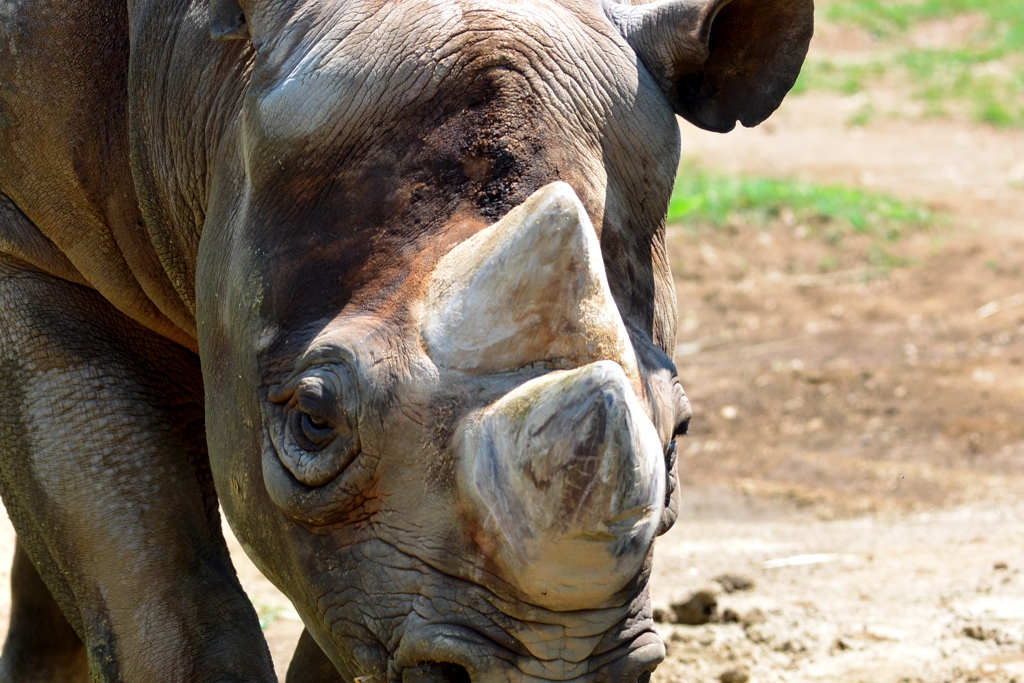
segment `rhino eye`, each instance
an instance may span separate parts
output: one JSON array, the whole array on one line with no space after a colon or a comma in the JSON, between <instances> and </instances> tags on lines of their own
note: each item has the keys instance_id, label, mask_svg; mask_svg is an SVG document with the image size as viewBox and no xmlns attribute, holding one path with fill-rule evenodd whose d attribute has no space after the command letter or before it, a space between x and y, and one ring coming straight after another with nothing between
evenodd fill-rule
<instances>
[{"instance_id":1,"label":"rhino eye","mask_svg":"<svg viewBox=\"0 0 1024 683\"><path fill-rule=\"evenodd\" d=\"M297 445L305 451L316 451L324 448L332 441L336 433L333 425L328 419L316 413L304 412L300 409L294 412L291 419L292 425L292 435Z\"/></svg>"},{"instance_id":2,"label":"rhino eye","mask_svg":"<svg viewBox=\"0 0 1024 683\"><path fill-rule=\"evenodd\" d=\"M292 439L296 446L305 451L318 451L328 446L334 439L338 432L339 408L338 403L329 383L320 376L307 377L299 384L289 402L288 425Z\"/></svg>"},{"instance_id":3,"label":"rhino eye","mask_svg":"<svg viewBox=\"0 0 1024 683\"><path fill-rule=\"evenodd\" d=\"M357 392L343 369L333 366L328 368L315 368L299 379L268 394L269 401L277 406L270 421L270 432L277 458L298 482L307 486L320 487L335 479L362 451L355 418Z\"/></svg>"}]
</instances>

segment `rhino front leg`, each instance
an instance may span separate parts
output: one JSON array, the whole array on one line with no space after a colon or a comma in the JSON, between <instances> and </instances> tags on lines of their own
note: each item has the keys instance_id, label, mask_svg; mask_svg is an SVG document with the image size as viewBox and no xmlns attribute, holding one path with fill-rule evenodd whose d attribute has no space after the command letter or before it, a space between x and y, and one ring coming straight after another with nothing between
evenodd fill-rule
<instances>
[{"instance_id":1,"label":"rhino front leg","mask_svg":"<svg viewBox=\"0 0 1024 683\"><path fill-rule=\"evenodd\" d=\"M286 683L346 683L346 679L342 677L310 634L308 630L304 629L301 635L287 673Z\"/></svg>"},{"instance_id":2,"label":"rhino front leg","mask_svg":"<svg viewBox=\"0 0 1024 683\"><path fill-rule=\"evenodd\" d=\"M274 682L269 653L254 611L237 580L220 529L217 501L206 455L201 380L196 356L124 317L92 290L41 274L0 255L0 492L28 557L84 646L91 679L97 681ZM5 662L43 659L67 651L67 638L46 644L29 637L12 639L4 653ZM27 654L27 647L44 648Z\"/></svg>"},{"instance_id":3,"label":"rhino front leg","mask_svg":"<svg viewBox=\"0 0 1024 683\"><path fill-rule=\"evenodd\" d=\"M63 681L70 683L85 683L89 679L84 645L66 618L19 541L16 546L11 579L12 604L9 630L0 661L0 680L4 683L44 683Z\"/></svg>"}]
</instances>

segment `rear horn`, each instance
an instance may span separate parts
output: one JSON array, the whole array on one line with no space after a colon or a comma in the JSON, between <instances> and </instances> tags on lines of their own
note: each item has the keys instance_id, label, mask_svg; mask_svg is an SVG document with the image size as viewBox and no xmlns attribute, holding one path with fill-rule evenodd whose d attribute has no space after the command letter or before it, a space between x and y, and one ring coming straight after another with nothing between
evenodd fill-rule
<instances>
[{"instance_id":1,"label":"rear horn","mask_svg":"<svg viewBox=\"0 0 1024 683\"><path fill-rule=\"evenodd\" d=\"M469 372L494 373L523 367L538 362L552 362L558 367L578 367L597 360L615 360L635 379L639 376L634 350L609 288L597 235L582 205L570 185L558 181L539 190L495 224L460 244L442 259L430 281L422 332L430 355L440 365Z\"/></svg>"}]
</instances>

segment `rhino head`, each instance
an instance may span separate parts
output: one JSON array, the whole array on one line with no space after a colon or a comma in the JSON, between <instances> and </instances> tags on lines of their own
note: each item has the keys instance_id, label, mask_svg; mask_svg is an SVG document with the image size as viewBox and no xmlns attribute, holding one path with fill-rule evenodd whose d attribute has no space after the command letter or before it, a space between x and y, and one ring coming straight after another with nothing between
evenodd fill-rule
<instances>
[{"instance_id":1,"label":"rhino head","mask_svg":"<svg viewBox=\"0 0 1024 683\"><path fill-rule=\"evenodd\" d=\"M207 395L210 452L218 493L233 530L262 571L292 599L308 630L303 641L346 681L644 681L665 655L652 623L647 593L653 541L675 518L674 437L685 432L691 413L668 352L674 346L676 305L664 244L664 219L680 151L676 113L712 131L759 123L775 109L794 81L811 35L811 0L664 0L636 7L588 0L351 0L213 0L209 13L215 38L251 40L241 121L221 149L199 254L198 319Z\"/></svg>"}]
</instances>

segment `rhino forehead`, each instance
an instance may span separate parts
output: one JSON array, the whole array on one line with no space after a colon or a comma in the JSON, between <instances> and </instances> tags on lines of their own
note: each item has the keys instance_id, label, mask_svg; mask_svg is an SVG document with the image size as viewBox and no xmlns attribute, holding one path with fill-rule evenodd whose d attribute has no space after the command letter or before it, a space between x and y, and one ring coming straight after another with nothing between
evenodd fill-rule
<instances>
[{"instance_id":1,"label":"rhino forehead","mask_svg":"<svg viewBox=\"0 0 1024 683\"><path fill-rule=\"evenodd\" d=\"M299 16L292 30L268 47L255 68L268 70L265 87L255 89L259 106L249 115L269 139L296 142L308 150L319 140L333 140L419 114L425 105L436 106L435 98L453 98L481 72L502 68L519 73L531 99L543 104L564 123L593 129L607 114L615 100L635 98L639 87L637 73L614 38L589 25L561 5L542 2L497 3L492 0L464 0L460 2L390 3L353 19ZM506 115L521 116L524 112L510 109Z\"/></svg>"},{"instance_id":2,"label":"rhino forehead","mask_svg":"<svg viewBox=\"0 0 1024 683\"><path fill-rule=\"evenodd\" d=\"M384 112L405 100L416 100L425 96L429 82L450 69L454 56L442 61L429 54L421 30L413 30L419 22L410 22L401 8L389 8L357 21L343 18L330 24L324 34L318 34L315 24L322 21L320 17L310 20L315 25L308 27L300 20L290 33L270 47L261 67L271 72L270 85L259 96L259 123L269 136L282 140L295 139L307 140L314 135L326 135L358 126L358 113L383 108ZM432 33L451 33L459 23L463 12L456 4L438 7L425 6L415 12L425 24L428 17ZM373 46L373 58L367 58L369 44Z\"/></svg>"}]
</instances>

